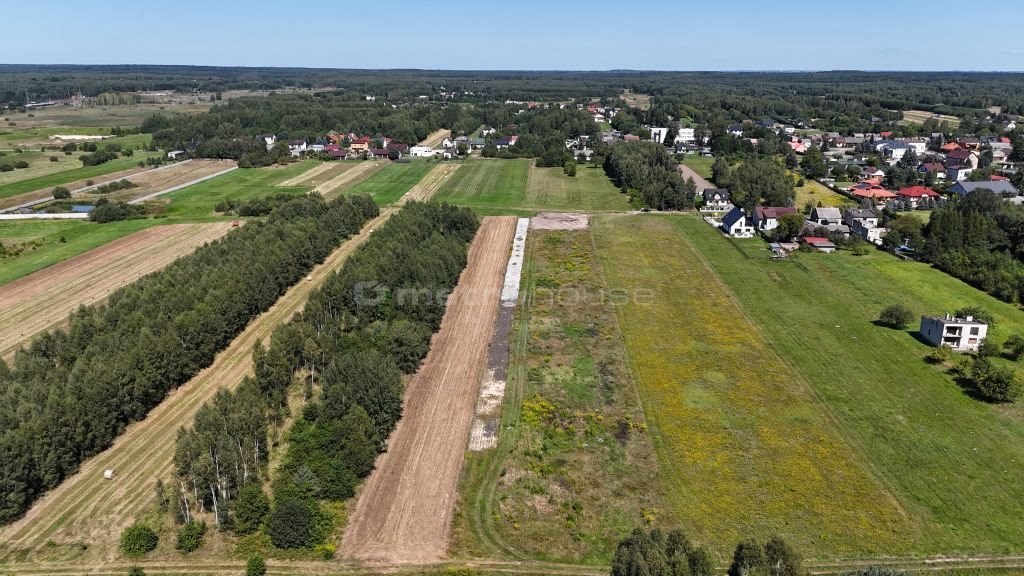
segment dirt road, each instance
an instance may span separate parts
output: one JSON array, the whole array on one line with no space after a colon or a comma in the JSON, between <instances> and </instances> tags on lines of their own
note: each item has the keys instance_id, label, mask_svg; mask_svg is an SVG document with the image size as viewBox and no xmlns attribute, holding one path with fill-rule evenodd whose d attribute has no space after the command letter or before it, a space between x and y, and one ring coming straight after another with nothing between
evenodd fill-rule
<instances>
[{"instance_id":1,"label":"dirt road","mask_svg":"<svg viewBox=\"0 0 1024 576\"><path fill-rule=\"evenodd\" d=\"M684 180L691 177L696 185L696 189L698 194L706 188L717 188L714 184L705 179L698 174L691 168L681 163L678 167L681 174Z\"/></svg>"},{"instance_id":2,"label":"dirt road","mask_svg":"<svg viewBox=\"0 0 1024 576\"><path fill-rule=\"evenodd\" d=\"M0 355L7 359L19 347L37 333L60 324L80 305L92 304L105 299L115 290L165 266L202 245L223 235L232 228L229 222L206 224L182 224L158 226L140 231L24 277L0 287Z\"/></svg>"},{"instance_id":3,"label":"dirt road","mask_svg":"<svg viewBox=\"0 0 1024 576\"><path fill-rule=\"evenodd\" d=\"M420 146L428 146L434 148L440 146L444 139L451 136L451 130L445 129L440 129L433 132L422 141L417 144Z\"/></svg>"},{"instance_id":4,"label":"dirt road","mask_svg":"<svg viewBox=\"0 0 1024 576\"><path fill-rule=\"evenodd\" d=\"M388 443L388 451L377 460L377 467L364 484L344 536L342 548L346 556L370 562L416 563L437 561L445 556L459 477L476 404L478 383L482 374L498 308L498 302L516 223L514 216L485 218L470 248L468 264L450 298L440 330L434 337L424 363L406 389L404 414Z\"/></svg>"}]
</instances>

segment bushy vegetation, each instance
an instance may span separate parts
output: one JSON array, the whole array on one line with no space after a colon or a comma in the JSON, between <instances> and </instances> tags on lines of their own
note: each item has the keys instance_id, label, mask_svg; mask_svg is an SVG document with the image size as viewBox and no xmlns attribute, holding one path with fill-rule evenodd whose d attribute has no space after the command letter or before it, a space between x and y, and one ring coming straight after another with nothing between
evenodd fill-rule
<instances>
[{"instance_id":1,"label":"bushy vegetation","mask_svg":"<svg viewBox=\"0 0 1024 576\"><path fill-rule=\"evenodd\" d=\"M906 329L913 320L913 312L908 308L900 304L894 304L886 307L880 312L878 320L881 324L894 329Z\"/></svg>"},{"instance_id":2,"label":"bushy vegetation","mask_svg":"<svg viewBox=\"0 0 1024 576\"><path fill-rule=\"evenodd\" d=\"M246 378L235 393L221 392L198 413L191 429L180 432L174 466L183 489L178 504L185 511L212 508L219 524L247 534L264 525L272 543L279 548L311 548L324 542L331 528L330 519L320 508L319 501L351 498L359 481L371 471L376 457L401 414L403 389L400 376L414 372L428 349L432 333L438 328L445 309L445 294L453 288L466 263L468 243L477 229L476 217L469 210L442 204L410 203L391 219L309 298L301 315L274 331L269 347L257 346L253 353L255 377ZM273 481L273 504L268 511L263 491L249 487L266 478L268 424L286 410L286 393L298 374L303 375L308 403L288 433L288 449ZM319 401L313 398L313 386L319 386Z\"/></svg>"},{"instance_id":3,"label":"bushy vegetation","mask_svg":"<svg viewBox=\"0 0 1024 576\"><path fill-rule=\"evenodd\" d=\"M52 194L53 198L57 200L68 199L71 197L71 193L67 188L62 186L58 186L53 189Z\"/></svg>"},{"instance_id":4,"label":"bushy vegetation","mask_svg":"<svg viewBox=\"0 0 1024 576\"><path fill-rule=\"evenodd\" d=\"M259 197L239 202L232 199L228 198L216 204L214 210L220 213L233 213L243 217L265 216L281 205L294 199L295 195L284 193L280 193L272 196Z\"/></svg>"},{"instance_id":5,"label":"bushy vegetation","mask_svg":"<svg viewBox=\"0 0 1024 576\"><path fill-rule=\"evenodd\" d=\"M605 169L609 177L625 192L641 200L649 207L660 210L675 210L694 207L696 187L692 180L683 180L678 170L678 164L663 146L653 142L636 141L619 143L611 148L604 162Z\"/></svg>"},{"instance_id":6,"label":"bushy vegetation","mask_svg":"<svg viewBox=\"0 0 1024 576\"><path fill-rule=\"evenodd\" d=\"M16 354L12 368L0 362L0 460L5 464L0 473L0 522L20 516L36 498L75 471L82 460L106 448L128 424L144 417L170 391L188 380L209 363L251 319L262 312L342 241L377 213L377 207L366 197L344 198L328 203L317 197L301 197L279 207L264 221L250 223L182 258L163 269L113 293L105 304L81 308L70 318L67 327L45 332Z\"/></svg>"},{"instance_id":7,"label":"bushy vegetation","mask_svg":"<svg viewBox=\"0 0 1024 576\"><path fill-rule=\"evenodd\" d=\"M944 271L1007 302L1024 302L1024 207L1013 205L989 190L980 189L971 192L959 201L950 203L934 211L923 233L924 240L922 257Z\"/></svg>"},{"instance_id":8,"label":"bushy vegetation","mask_svg":"<svg viewBox=\"0 0 1024 576\"><path fill-rule=\"evenodd\" d=\"M189 521L179 528L177 535L176 550L186 553L191 553L198 549L201 545L207 530L207 526L205 522Z\"/></svg>"},{"instance_id":9,"label":"bushy vegetation","mask_svg":"<svg viewBox=\"0 0 1024 576\"><path fill-rule=\"evenodd\" d=\"M134 205L123 202L110 203L106 198L101 198L93 210L89 212L89 220L99 223L107 223L145 216L145 207L138 205Z\"/></svg>"},{"instance_id":10,"label":"bushy vegetation","mask_svg":"<svg viewBox=\"0 0 1024 576\"><path fill-rule=\"evenodd\" d=\"M648 532L638 529L621 541L616 551L611 570L611 576L710 576L716 573L716 567L708 552L699 546L694 546L681 530L676 529L664 534L656 528ZM798 553L781 538L773 537L763 546L752 540L741 541L735 549L732 562L728 571L728 576L803 576L802 561Z\"/></svg>"},{"instance_id":11,"label":"bushy vegetation","mask_svg":"<svg viewBox=\"0 0 1024 576\"><path fill-rule=\"evenodd\" d=\"M159 538L155 531L147 525L136 523L124 530L121 535L120 544L120 548L123 554L130 558L137 558L155 549L158 543Z\"/></svg>"},{"instance_id":12,"label":"bushy vegetation","mask_svg":"<svg viewBox=\"0 0 1024 576\"><path fill-rule=\"evenodd\" d=\"M122 190L131 189L139 186L127 179L123 179L115 181L97 187L90 192L100 194L106 194Z\"/></svg>"}]
</instances>

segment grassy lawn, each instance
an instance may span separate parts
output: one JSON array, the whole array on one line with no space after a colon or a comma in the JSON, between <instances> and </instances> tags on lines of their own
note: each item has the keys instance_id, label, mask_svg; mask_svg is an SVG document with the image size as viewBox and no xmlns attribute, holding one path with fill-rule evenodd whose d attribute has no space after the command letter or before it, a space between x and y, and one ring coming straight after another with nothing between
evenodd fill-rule
<instances>
[{"instance_id":1,"label":"grassy lawn","mask_svg":"<svg viewBox=\"0 0 1024 576\"><path fill-rule=\"evenodd\" d=\"M367 178L343 190L344 195L364 194L371 195L376 203L380 205L392 204L399 199L422 179L436 164L423 161L406 163L390 163L377 171Z\"/></svg>"},{"instance_id":2,"label":"grassy lawn","mask_svg":"<svg viewBox=\"0 0 1024 576\"><path fill-rule=\"evenodd\" d=\"M825 207L843 207L856 205L853 201L833 191L829 188L814 180L806 178L804 186L799 186L795 187L795 200L794 204L797 209L801 210L809 203L816 207L820 203ZM799 176L791 172L789 174L798 182Z\"/></svg>"},{"instance_id":3,"label":"grassy lawn","mask_svg":"<svg viewBox=\"0 0 1024 576\"><path fill-rule=\"evenodd\" d=\"M1024 551L1024 517L1021 513L1024 490L1024 414L1019 406L990 405L971 398L947 373L922 361L930 349L914 337L915 326L909 331L888 330L872 324L882 307L900 302L919 314L937 314L970 304L982 305L993 313L998 323L990 336L999 343L1012 333L1024 333L1024 313L924 264L903 262L879 251L859 258L846 251L833 254L798 254L789 262L771 262L764 251L742 250L698 220L679 217L672 222L687 240L681 244L699 251L773 348L807 381L848 440L865 455L917 529L906 533L902 545L894 549L902 553L1019 553Z\"/></svg>"},{"instance_id":4,"label":"grassy lawn","mask_svg":"<svg viewBox=\"0 0 1024 576\"><path fill-rule=\"evenodd\" d=\"M0 285L4 284L122 237L161 222L156 220L132 220L103 224L82 221L60 220L41 220L37 221L0 221L0 242L7 246L28 245L20 255L0 260Z\"/></svg>"},{"instance_id":5,"label":"grassy lawn","mask_svg":"<svg viewBox=\"0 0 1024 576\"><path fill-rule=\"evenodd\" d=\"M602 295L603 282L590 231L532 231L529 235L524 285L526 307L518 309L511 345L512 357L497 449L468 453L455 523L453 551L461 557L484 557L512 552L512 556L587 563L609 563L618 540L660 509L656 487L657 464L627 367L614 308Z\"/></svg>"},{"instance_id":6,"label":"grassy lawn","mask_svg":"<svg viewBox=\"0 0 1024 576\"><path fill-rule=\"evenodd\" d=\"M715 160L713 157L705 157L695 154L690 154L683 157L683 164L689 167L702 177L710 181L712 177L712 166Z\"/></svg>"},{"instance_id":7,"label":"grassy lawn","mask_svg":"<svg viewBox=\"0 0 1024 576\"><path fill-rule=\"evenodd\" d=\"M579 167L575 178L565 176L560 168L536 168L530 159L503 160L468 160L440 189L435 197L437 200L470 207L483 214L515 214L530 213L542 210L565 211L592 211L625 210L629 208L627 198L615 188L601 169L585 165Z\"/></svg>"},{"instance_id":8,"label":"grassy lawn","mask_svg":"<svg viewBox=\"0 0 1024 576\"><path fill-rule=\"evenodd\" d=\"M99 165L84 167L77 161L77 166L58 172L45 175L16 181L0 185L0 198L5 198L28 192L61 185L79 180L91 178L98 178L107 174L136 167L140 161L144 161L147 156L143 152L130 157L122 157ZM17 170L8 174L16 174L21 171ZM65 158L60 152L60 157Z\"/></svg>"},{"instance_id":9,"label":"grassy lawn","mask_svg":"<svg viewBox=\"0 0 1024 576\"><path fill-rule=\"evenodd\" d=\"M24 161L30 164L28 168L15 170L10 172L0 172L0 188L16 182L45 177L54 174L81 168L82 164L79 158L82 152L76 152L71 155L66 155L61 151L49 151L45 152L35 151L27 151L19 153L10 152L0 157L0 164L8 163L12 165L19 161ZM51 162L49 159L51 155L57 158L57 162Z\"/></svg>"},{"instance_id":10,"label":"grassy lawn","mask_svg":"<svg viewBox=\"0 0 1024 576\"><path fill-rule=\"evenodd\" d=\"M298 162L285 167L276 167L245 169L240 169L160 197L156 201L170 202L160 214L168 219L197 221L223 218L213 210L217 203L228 198L238 201L243 201L258 197L280 194L303 195L308 189L304 187L277 187L277 183L296 176L309 169L313 164L309 162Z\"/></svg>"},{"instance_id":11,"label":"grassy lawn","mask_svg":"<svg viewBox=\"0 0 1024 576\"><path fill-rule=\"evenodd\" d=\"M809 556L844 556L885 553L905 548L916 531L885 486L876 478L856 449L843 439L832 418L802 377L776 352L675 224L684 220L716 232L698 219L644 215L600 217L592 221L599 256L608 278L607 288L631 295L618 311L632 374L637 383L658 456L660 489L675 518L694 538L711 546L724 559L735 542L742 538L781 535Z\"/></svg>"}]
</instances>

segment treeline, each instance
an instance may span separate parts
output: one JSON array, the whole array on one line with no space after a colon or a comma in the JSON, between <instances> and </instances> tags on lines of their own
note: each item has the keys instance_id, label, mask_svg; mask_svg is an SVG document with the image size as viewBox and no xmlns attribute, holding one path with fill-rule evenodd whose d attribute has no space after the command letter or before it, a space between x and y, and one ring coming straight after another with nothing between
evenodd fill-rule
<instances>
[{"instance_id":1,"label":"treeline","mask_svg":"<svg viewBox=\"0 0 1024 576\"><path fill-rule=\"evenodd\" d=\"M618 544L612 563L611 576L713 576L718 570L711 556L704 548L694 545L680 529L674 529L666 534L656 528L647 532L638 528ZM729 576L802 576L804 572L800 555L780 537L772 537L763 546L753 540L745 540L736 546L728 573Z\"/></svg>"},{"instance_id":2,"label":"treeline","mask_svg":"<svg viewBox=\"0 0 1024 576\"><path fill-rule=\"evenodd\" d=\"M378 212L370 198L344 198L328 203L317 197L301 197L282 205L263 222L252 222L159 271L113 293L105 304L79 308L69 319L67 327L43 333L16 354L12 368L0 361L0 492L0 521L10 521L25 512L35 499L77 470L81 461L109 446L128 424L140 420L171 391L194 376L256 316L270 307L287 288L296 282L343 240Z\"/></svg>"},{"instance_id":3,"label":"treeline","mask_svg":"<svg viewBox=\"0 0 1024 576\"><path fill-rule=\"evenodd\" d=\"M275 546L282 548L313 547L323 543L332 527L319 502L351 498L358 482L368 474L402 412L402 375L414 373L428 350L432 333L439 328L448 295L467 262L468 246L479 223L469 210L442 204L409 203L382 227L311 295L302 313L275 331L268 346L254 349L254 376L246 379L235 393L223 392L198 414L192 428L179 433L175 463L181 519L188 522L196 510L213 510L217 524L243 535L263 528ZM299 380L304 384L306 404L287 434L287 450L274 474L272 504L265 492L269 426L285 415L287 389Z\"/></svg>"},{"instance_id":4,"label":"treeline","mask_svg":"<svg viewBox=\"0 0 1024 576\"><path fill-rule=\"evenodd\" d=\"M604 167L607 174L622 190L633 198L641 201L648 207L659 210L674 210L692 208L695 201L696 187L691 178L684 181L678 170L678 164L665 147L654 142L635 141L617 143L609 148L608 154L604 161Z\"/></svg>"},{"instance_id":5,"label":"treeline","mask_svg":"<svg viewBox=\"0 0 1024 576\"><path fill-rule=\"evenodd\" d=\"M971 192L958 201L950 202L934 210L928 224L923 228L921 256L939 269L1007 302L1024 302L1024 208L1005 201L1002 197L987 189L979 189Z\"/></svg>"},{"instance_id":6,"label":"treeline","mask_svg":"<svg viewBox=\"0 0 1024 576\"><path fill-rule=\"evenodd\" d=\"M244 153L266 152L266 143L259 135L272 134L285 141L295 139L315 140L324 138L329 131L362 135L385 135L400 142L414 144L441 127L470 133L482 123L478 114L472 107L431 105L394 107L384 102L367 102L360 94L331 92L309 94L273 94L263 97L238 98L212 108L209 112L195 115L155 115L146 119L142 126L143 131L153 133L153 143L164 149L195 149L198 156L204 157L240 159Z\"/></svg>"},{"instance_id":7,"label":"treeline","mask_svg":"<svg viewBox=\"0 0 1024 576\"><path fill-rule=\"evenodd\" d=\"M717 158L712 166L713 179L716 185L729 189L732 203L749 211L762 204L769 206L792 206L795 198L795 183L782 164L774 158L754 155L747 156L735 167L722 157Z\"/></svg>"}]
</instances>

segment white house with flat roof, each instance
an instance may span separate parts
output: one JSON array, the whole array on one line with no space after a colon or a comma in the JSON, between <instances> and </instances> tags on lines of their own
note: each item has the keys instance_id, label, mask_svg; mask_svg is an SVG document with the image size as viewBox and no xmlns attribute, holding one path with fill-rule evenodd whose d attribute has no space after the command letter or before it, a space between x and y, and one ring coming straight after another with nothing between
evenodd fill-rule
<instances>
[{"instance_id":1,"label":"white house with flat roof","mask_svg":"<svg viewBox=\"0 0 1024 576\"><path fill-rule=\"evenodd\" d=\"M957 351L977 351L982 341L987 337L988 324L974 319L971 315L959 319L947 313L944 317L937 317L921 316L920 333L927 342L935 346L946 345Z\"/></svg>"}]
</instances>

